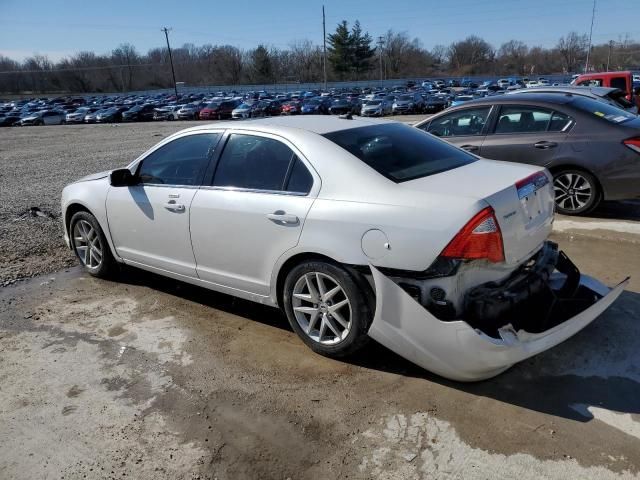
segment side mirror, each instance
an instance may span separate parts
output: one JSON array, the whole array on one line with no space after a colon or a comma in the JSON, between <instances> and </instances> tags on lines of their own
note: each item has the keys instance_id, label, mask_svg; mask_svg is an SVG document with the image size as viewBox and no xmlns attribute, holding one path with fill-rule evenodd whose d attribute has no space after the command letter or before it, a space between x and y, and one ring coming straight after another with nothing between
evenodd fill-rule
<instances>
[{"instance_id":1,"label":"side mirror","mask_svg":"<svg viewBox=\"0 0 640 480\"><path fill-rule=\"evenodd\" d=\"M138 183L137 177L133 175L129 169L125 168L121 169L113 170L110 174L110 182L111 186L118 187L129 186L134 185Z\"/></svg>"}]
</instances>

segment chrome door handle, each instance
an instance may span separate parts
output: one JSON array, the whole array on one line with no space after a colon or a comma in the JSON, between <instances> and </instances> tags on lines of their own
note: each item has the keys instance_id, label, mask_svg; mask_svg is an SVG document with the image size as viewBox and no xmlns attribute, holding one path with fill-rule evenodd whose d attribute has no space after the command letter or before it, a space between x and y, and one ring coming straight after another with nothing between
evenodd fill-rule
<instances>
[{"instance_id":1,"label":"chrome door handle","mask_svg":"<svg viewBox=\"0 0 640 480\"><path fill-rule=\"evenodd\" d=\"M479 150L479 147L475 145L462 145L461 148L466 150L467 151L474 152Z\"/></svg>"},{"instance_id":2,"label":"chrome door handle","mask_svg":"<svg viewBox=\"0 0 640 480\"><path fill-rule=\"evenodd\" d=\"M291 214L287 214L283 211L277 211L273 213L267 214L267 218L277 224L286 225L297 225L299 222L299 218L296 216Z\"/></svg>"},{"instance_id":3,"label":"chrome door handle","mask_svg":"<svg viewBox=\"0 0 640 480\"><path fill-rule=\"evenodd\" d=\"M548 149L553 148L557 146L557 143L553 142L543 141L541 141L534 144L534 147L540 149Z\"/></svg>"},{"instance_id":4,"label":"chrome door handle","mask_svg":"<svg viewBox=\"0 0 640 480\"><path fill-rule=\"evenodd\" d=\"M174 202L176 201L171 201L169 202L164 204L164 208L170 211L177 212L184 212L186 207L182 204L178 204Z\"/></svg>"}]
</instances>

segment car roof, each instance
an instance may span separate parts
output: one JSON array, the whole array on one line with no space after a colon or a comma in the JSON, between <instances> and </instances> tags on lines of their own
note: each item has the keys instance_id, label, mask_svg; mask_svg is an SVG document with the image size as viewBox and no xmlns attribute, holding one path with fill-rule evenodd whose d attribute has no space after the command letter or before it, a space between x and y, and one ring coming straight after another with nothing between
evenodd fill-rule
<instances>
[{"instance_id":1,"label":"car roof","mask_svg":"<svg viewBox=\"0 0 640 480\"><path fill-rule=\"evenodd\" d=\"M265 130L269 130L281 128L307 131L322 135L328 133L348 129L379 124L396 123L390 120L355 117L351 119L341 118L338 116L314 115L303 116L284 116L263 118L243 122L242 125L252 129L264 127ZM238 128L238 122L219 122L201 126L193 127L187 130L198 130L216 128Z\"/></svg>"},{"instance_id":2,"label":"car roof","mask_svg":"<svg viewBox=\"0 0 640 480\"><path fill-rule=\"evenodd\" d=\"M512 91L507 94L512 95L519 93L525 93L529 94L538 93L571 93L587 95L592 94L603 97L610 93L619 89L610 87L570 86L554 86L549 87L536 87L528 89L523 89Z\"/></svg>"},{"instance_id":3,"label":"car roof","mask_svg":"<svg viewBox=\"0 0 640 480\"><path fill-rule=\"evenodd\" d=\"M570 103L573 97L570 93L547 93L541 92L539 93L516 93L505 95L490 96L468 101L464 103L464 108L474 105L486 105L520 102L532 103L563 104Z\"/></svg>"}]
</instances>

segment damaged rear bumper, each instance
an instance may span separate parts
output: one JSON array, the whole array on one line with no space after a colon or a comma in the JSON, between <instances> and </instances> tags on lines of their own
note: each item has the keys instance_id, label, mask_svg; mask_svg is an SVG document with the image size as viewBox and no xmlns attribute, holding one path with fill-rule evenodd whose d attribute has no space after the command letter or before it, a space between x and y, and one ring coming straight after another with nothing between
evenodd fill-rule
<instances>
[{"instance_id":1,"label":"damaged rear bumper","mask_svg":"<svg viewBox=\"0 0 640 480\"><path fill-rule=\"evenodd\" d=\"M590 306L571 317L555 323L553 327L538 333L531 333L522 329L516 331L511 324L518 324L517 318L498 329L496 337L491 336L462 320L446 321L438 319L389 278L371 265L376 295L376 314L368 332L369 336L401 356L426 369L449 379L461 381L478 381L496 376L516 363L542 352L564 341L587 326L616 300L628 283L627 279L611 289L594 279L585 275L579 275L579 288L592 298ZM562 285L567 278L557 271L549 279L550 284ZM517 309L511 314L517 317Z\"/></svg>"}]
</instances>

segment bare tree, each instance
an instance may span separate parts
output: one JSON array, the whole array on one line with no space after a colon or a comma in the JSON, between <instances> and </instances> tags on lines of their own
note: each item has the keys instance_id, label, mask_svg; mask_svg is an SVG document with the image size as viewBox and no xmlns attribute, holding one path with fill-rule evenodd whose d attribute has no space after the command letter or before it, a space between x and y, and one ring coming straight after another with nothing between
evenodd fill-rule
<instances>
[{"instance_id":1,"label":"bare tree","mask_svg":"<svg viewBox=\"0 0 640 480\"><path fill-rule=\"evenodd\" d=\"M491 71L492 64L494 56L494 51L491 45L479 37L472 35L464 40L452 43L449 48L448 57L451 69L458 74L472 74Z\"/></svg>"},{"instance_id":2,"label":"bare tree","mask_svg":"<svg viewBox=\"0 0 640 480\"><path fill-rule=\"evenodd\" d=\"M583 65L587 47L587 36L572 31L560 39L554 49L528 45L516 39L503 43L497 51L482 38L471 36L447 46L437 45L429 51L407 33L390 30L384 36L384 64L388 77L403 78L422 78L434 75L482 75L493 74L530 76L564 72L573 74ZM82 51L54 63L45 56L35 55L20 62L0 56L0 92L107 92L172 87L168 50L164 47L151 49L145 54L139 54L133 45L124 43L105 55ZM179 80L195 85L233 85L256 82L264 84L291 79L303 82L320 82L322 75L322 54L319 46L308 40L298 40L285 49L264 46L244 51L230 45L196 45L188 43L174 49L174 63ZM378 80L378 68L368 69L369 51L357 59L354 38L359 38L365 48L371 41L360 26L349 29L345 21L339 26L328 73L329 80L354 79ZM640 68L640 43L626 36L592 47L593 65L599 69L632 70Z\"/></svg>"},{"instance_id":3,"label":"bare tree","mask_svg":"<svg viewBox=\"0 0 640 480\"><path fill-rule=\"evenodd\" d=\"M500 65L502 73L510 74L508 73L522 74L526 73L525 70L526 61L529 50L528 46L522 42L517 40L510 40L510 41L503 43L498 50L496 60Z\"/></svg>"},{"instance_id":4,"label":"bare tree","mask_svg":"<svg viewBox=\"0 0 640 480\"><path fill-rule=\"evenodd\" d=\"M580 35L575 32L571 32L565 36L560 38L556 46L557 51L559 52L562 58L564 71L566 73L574 72L578 70L578 66L583 62L586 57L588 46L588 37L586 34Z\"/></svg>"}]
</instances>

